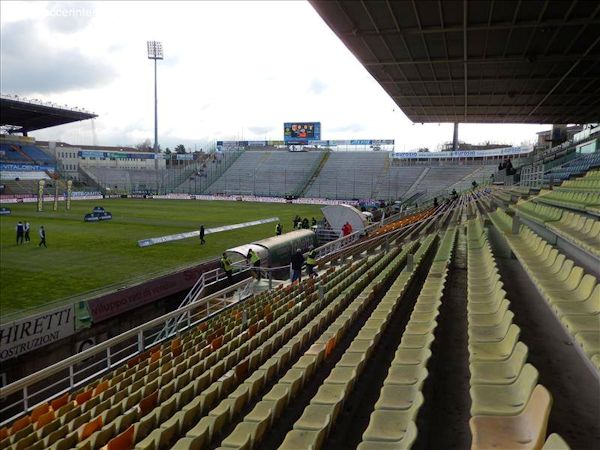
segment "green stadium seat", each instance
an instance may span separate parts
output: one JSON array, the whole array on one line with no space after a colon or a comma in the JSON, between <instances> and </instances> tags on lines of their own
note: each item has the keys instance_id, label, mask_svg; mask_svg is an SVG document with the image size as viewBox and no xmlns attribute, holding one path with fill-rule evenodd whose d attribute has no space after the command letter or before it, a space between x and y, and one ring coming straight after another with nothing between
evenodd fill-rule
<instances>
[{"instance_id":1,"label":"green stadium seat","mask_svg":"<svg viewBox=\"0 0 600 450\"><path fill-rule=\"evenodd\" d=\"M486 450L491 448L524 449L540 448L543 444L552 401L550 393L542 386L538 384L533 391L530 398L519 414L503 415L476 415L471 418L470 425L472 436L472 449Z\"/></svg>"},{"instance_id":2,"label":"green stadium seat","mask_svg":"<svg viewBox=\"0 0 600 450\"><path fill-rule=\"evenodd\" d=\"M570 450L569 446L559 434L553 433L548 437L543 446L541 450Z\"/></svg>"}]
</instances>

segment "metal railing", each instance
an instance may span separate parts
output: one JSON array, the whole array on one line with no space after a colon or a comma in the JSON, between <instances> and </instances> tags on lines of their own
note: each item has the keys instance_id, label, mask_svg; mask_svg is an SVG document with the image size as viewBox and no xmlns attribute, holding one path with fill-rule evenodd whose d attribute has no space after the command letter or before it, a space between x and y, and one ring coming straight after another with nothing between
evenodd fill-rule
<instances>
[{"instance_id":1,"label":"metal railing","mask_svg":"<svg viewBox=\"0 0 600 450\"><path fill-rule=\"evenodd\" d=\"M5 404L0 408L1 426L9 423L36 405L80 387L128 361L130 359L165 340L156 340L157 336L168 322L182 314L186 314L185 320L178 323L177 334L187 330L215 315L234 304L244 300L236 293L246 291L252 279L248 278L190 304L157 318L79 353L49 367L28 376L0 389L0 398L5 399Z\"/></svg>"},{"instance_id":2,"label":"metal railing","mask_svg":"<svg viewBox=\"0 0 600 450\"><path fill-rule=\"evenodd\" d=\"M203 273L190 290L179 306L176 311L180 311L187 306L197 302L202 299L202 296L206 287L219 282L227 278L226 273L220 268L216 268ZM156 335L156 342L160 342L176 334L180 324L184 321L189 319L187 310L180 315L172 318L165 323L164 328ZM245 266L234 266L235 274L246 272L250 269Z\"/></svg>"},{"instance_id":3,"label":"metal railing","mask_svg":"<svg viewBox=\"0 0 600 450\"><path fill-rule=\"evenodd\" d=\"M194 326L253 294L254 278L250 277L208 296L202 297L205 288L226 278L226 274L220 267L204 273L187 295L181 306L175 310L70 357L60 362L8 385L0 390L0 398L5 399L0 410L1 426L11 422L36 405L81 387L147 350ZM371 225L364 230L358 231L329 243L317 249L317 259L320 260L339 252L349 253L385 239L385 234L364 240L364 235L384 225L403 218L407 215L423 211L424 207L418 210L398 213ZM273 268L260 268L261 274L265 275L271 285L273 273L290 267L282 266ZM436 216L432 215L393 233L413 229ZM255 268L240 264L237 273L254 270Z\"/></svg>"}]
</instances>

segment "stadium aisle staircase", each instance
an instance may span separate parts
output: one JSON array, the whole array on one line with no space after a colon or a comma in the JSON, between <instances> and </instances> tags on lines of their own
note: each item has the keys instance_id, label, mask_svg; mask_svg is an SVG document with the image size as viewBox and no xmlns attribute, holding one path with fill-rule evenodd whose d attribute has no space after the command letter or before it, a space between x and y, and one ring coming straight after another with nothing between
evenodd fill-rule
<instances>
[{"instance_id":1,"label":"stadium aisle staircase","mask_svg":"<svg viewBox=\"0 0 600 450\"><path fill-rule=\"evenodd\" d=\"M273 407L273 402L281 404L282 408L288 407L322 364L330 355L357 317L373 299L381 284L386 282L405 260L409 250L414 247L414 243L401 252L397 249L369 263L370 269L353 284L340 293L338 297L307 328L312 328L327 314L331 314L331 319L327 321L329 325L311 344L307 345L308 350L284 373L280 372L275 384L222 442L221 448L258 448L263 435L273 426L279 415L277 409ZM341 387L323 393L321 399L332 406L332 410L341 407ZM354 358L346 363L358 371L362 363L361 358Z\"/></svg>"},{"instance_id":2,"label":"stadium aisle staircase","mask_svg":"<svg viewBox=\"0 0 600 450\"><path fill-rule=\"evenodd\" d=\"M489 216L493 224L503 236L541 295L547 302L565 328L573 337L596 368L600 370L600 287L595 276L586 273L579 267L527 227L521 224L518 234L512 234L512 218L502 211L498 210Z\"/></svg>"},{"instance_id":3,"label":"stadium aisle staircase","mask_svg":"<svg viewBox=\"0 0 600 450\"><path fill-rule=\"evenodd\" d=\"M362 437L362 442L358 445L358 450L382 450L396 448L404 449L409 448L417 437L416 417L424 401L422 392L423 384L428 375L427 364L431 355L431 346L434 340L434 334L449 266L452 256L456 232L456 228L452 227L445 232L431 266L426 280L419 295L389 370L374 410L371 414L369 424Z\"/></svg>"},{"instance_id":4,"label":"stadium aisle staircase","mask_svg":"<svg viewBox=\"0 0 600 450\"><path fill-rule=\"evenodd\" d=\"M390 287L335 366L294 425L279 448L284 449L311 448L317 449L322 447L329 432L335 423L347 398L350 394L357 380L373 354L381 336L390 324L390 318L397 308L424 255L428 252L434 241L435 236L431 235L425 239L414 255L414 263L412 271L405 267Z\"/></svg>"},{"instance_id":5,"label":"stadium aisle staircase","mask_svg":"<svg viewBox=\"0 0 600 450\"><path fill-rule=\"evenodd\" d=\"M472 449L508 448L513 449L540 449L544 441L553 398L545 387L537 383L538 373L534 366L527 362L528 347L519 340L520 329L513 322L513 314L509 309L509 305L490 246L486 238L480 218L469 220L467 227L468 291L467 297L468 321L471 410L470 428L472 433Z\"/></svg>"}]
</instances>

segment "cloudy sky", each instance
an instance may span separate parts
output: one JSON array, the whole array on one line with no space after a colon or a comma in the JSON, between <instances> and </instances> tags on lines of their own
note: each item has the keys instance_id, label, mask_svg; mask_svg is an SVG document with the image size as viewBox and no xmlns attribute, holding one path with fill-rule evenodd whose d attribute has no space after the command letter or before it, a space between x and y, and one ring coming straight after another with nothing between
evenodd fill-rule
<instances>
[{"instance_id":1,"label":"cloudy sky","mask_svg":"<svg viewBox=\"0 0 600 450\"><path fill-rule=\"evenodd\" d=\"M282 139L284 121L321 121L323 139L396 139L396 151L411 150L424 145L433 148L452 137L452 124L413 125L309 5L304 1L142 2L15 2L0 2L1 34L0 90L6 94L15 94L84 108L98 114L96 121L58 127L32 134L39 139L55 139L77 144L127 145L153 138L153 63L146 58L146 40L163 41L165 60L159 63L159 141L163 147L182 143L191 148L219 139ZM460 127L460 139L468 142L499 141L514 144L533 140L535 133L550 126L520 125L466 125Z\"/></svg>"}]
</instances>

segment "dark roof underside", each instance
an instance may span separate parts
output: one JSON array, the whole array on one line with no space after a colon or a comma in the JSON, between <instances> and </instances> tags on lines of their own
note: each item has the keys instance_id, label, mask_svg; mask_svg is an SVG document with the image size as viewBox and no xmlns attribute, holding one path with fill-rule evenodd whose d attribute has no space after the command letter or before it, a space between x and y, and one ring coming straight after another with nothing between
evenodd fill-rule
<instances>
[{"instance_id":1,"label":"dark roof underside","mask_svg":"<svg viewBox=\"0 0 600 450\"><path fill-rule=\"evenodd\" d=\"M319 1L311 0L312 5L325 21L413 122L572 123L596 122L600 120L600 1L513 0L439 1L418 0Z\"/></svg>"},{"instance_id":2,"label":"dark roof underside","mask_svg":"<svg viewBox=\"0 0 600 450\"><path fill-rule=\"evenodd\" d=\"M14 100L10 99L0 98L0 125L4 126L9 125L23 127L15 131L22 132L26 132L55 126L89 119L97 117L95 114L65 109Z\"/></svg>"}]
</instances>

